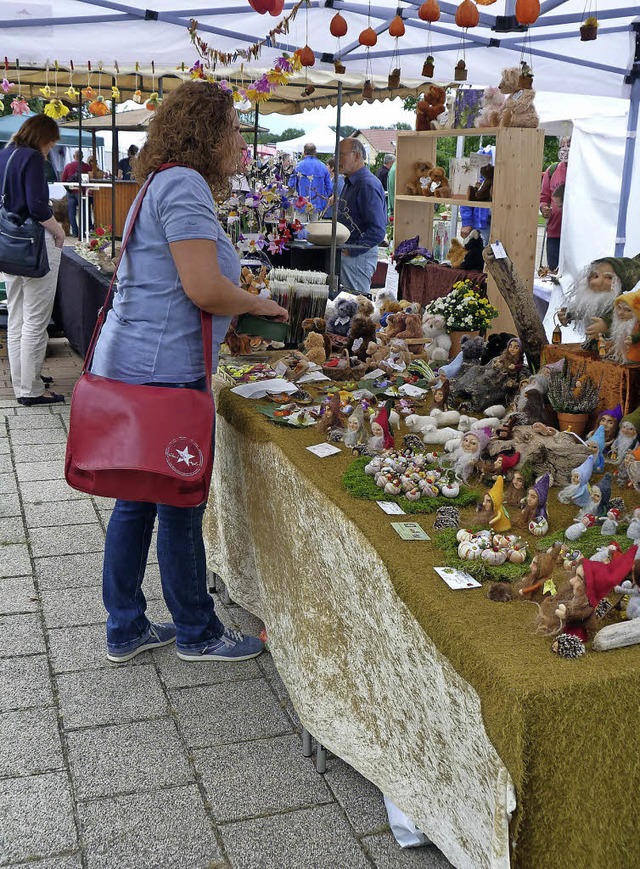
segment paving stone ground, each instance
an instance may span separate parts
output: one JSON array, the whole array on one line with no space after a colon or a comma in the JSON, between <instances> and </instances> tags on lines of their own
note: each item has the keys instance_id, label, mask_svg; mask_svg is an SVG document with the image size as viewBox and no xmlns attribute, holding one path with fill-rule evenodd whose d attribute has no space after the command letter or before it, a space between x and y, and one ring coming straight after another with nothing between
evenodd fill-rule
<instances>
[{"instance_id":1,"label":"paving stone ground","mask_svg":"<svg viewBox=\"0 0 640 869\"><path fill-rule=\"evenodd\" d=\"M172 646L144 654L125 665L110 665L104 653L104 613L100 592L102 552L110 502L85 496L65 486L63 460L69 405L23 409L13 399L6 356L6 332L0 331L0 846L0 867L32 866L41 869L295 869L436 869L450 865L433 846L402 852L391 835L380 792L340 759L329 755L326 776L317 775L313 760L302 756L299 722L268 652L255 661L195 667L178 660ZM69 397L82 362L63 339L52 339L44 372L55 377L55 390ZM157 563L150 564L146 580L151 618L169 618L160 591ZM257 622L251 615L215 596L222 620L245 629Z\"/></svg>"}]
</instances>

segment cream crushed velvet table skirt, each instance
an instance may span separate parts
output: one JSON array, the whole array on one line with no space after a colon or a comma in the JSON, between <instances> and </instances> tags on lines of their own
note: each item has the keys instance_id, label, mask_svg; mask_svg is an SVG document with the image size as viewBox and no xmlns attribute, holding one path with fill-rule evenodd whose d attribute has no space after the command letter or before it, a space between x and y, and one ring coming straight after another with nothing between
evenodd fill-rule
<instances>
[{"instance_id":1,"label":"cream crushed velvet table skirt","mask_svg":"<svg viewBox=\"0 0 640 869\"><path fill-rule=\"evenodd\" d=\"M478 695L441 654L395 592L384 562L354 524L289 462L283 452L272 443L252 441L218 415L214 473L208 510L205 516L208 566L222 577L233 599L266 622L273 658L303 725L323 744L369 779L406 812L457 868L509 867L509 818L516 805L512 780L485 732Z\"/></svg>"}]
</instances>

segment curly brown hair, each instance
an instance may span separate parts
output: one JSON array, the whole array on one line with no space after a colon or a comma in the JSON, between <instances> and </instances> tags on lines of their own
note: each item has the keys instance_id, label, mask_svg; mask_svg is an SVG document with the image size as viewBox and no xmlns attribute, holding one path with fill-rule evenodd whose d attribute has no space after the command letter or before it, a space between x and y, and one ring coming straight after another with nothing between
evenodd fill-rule
<instances>
[{"instance_id":1,"label":"curly brown hair","mask_svg":"<svg viewBox=\"0 0 640 869\"><path fill-rule=\"evenodd\" d=\"M60 133L59 128L55 120L45 115L33 115L26 120L16 132L12 136L10 142L17 147L27 147L40 151L42 147L57 142L60 138Z\"/></svg>"},{"instance_id":2,"label":"curly brown hair","mask_svg":"<svg viewBox=\"0 0 640 869\"><path fill-rule=\"evenodd\" d=\"M200 173L207 182L216 196L228 195L231 177L239 171L241 156L237 145L232 96L216 84L200 80L186 81L165 98L158 107L150 124L147 140L137 156L131 160L132 173L138 182L142 182L165 162L176 162L186 165Z\"/></svg>"}]
</instances>

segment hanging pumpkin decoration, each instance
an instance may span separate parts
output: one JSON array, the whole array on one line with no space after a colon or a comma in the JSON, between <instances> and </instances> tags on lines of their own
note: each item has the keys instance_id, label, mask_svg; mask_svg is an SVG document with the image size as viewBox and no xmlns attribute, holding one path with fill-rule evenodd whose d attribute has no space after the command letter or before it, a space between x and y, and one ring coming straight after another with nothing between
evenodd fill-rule
<instances>
[{"instance_id":1,"label":"hanging pumpkin decoration","mask_svg":"<svg viewBox=\"0 0 640 869\"><path fill-rule=\"evenodd\" d=\"M476 4L470 0L463 0L463 1L456 10L455 19L455 23L462 28L472 28L478 25L479 21L479 11Z\"/></svg>"},{"instance_id":2,"label":"hanging pumpkin decoration","mask_svg":"<svg viewBox=\"0 0 640 869\"><path fill-rule=\"evenodd\" d=\"M330 31L331 35L337 38L345 36L348 30L347 22L341 14L336 12L330 23Z\"/></svg>"},{"instance_id":3,"label":"hanging pumpkin decoration","mask_svg":"<svg viewBox=\"0 0 640 869\"><path fill-rule=\"evenodd\" d=\"M372 47L376 45L378 36L376 32L373 28L369 27L360 33L358 39L360 44L367 47Z\"/></svg>"},{"instance_id":4,"label":"hanging pumpkin decoration","mask_svg":"<svg viewBox=\"0 0 640 869\"><path fill-rule=\"evenodd\" d=\"M300 51L298 57L299 55L300 62L303 67L312 67L315 63L315 56L313 51L309 45L305 45Z\"/></svg>"},{"instance_id":5,"label":"hanging pumpkin decoration","mask_svg":"<svg viewBox=\"0 0 640 869\"><path fill-rule=\"evenodd\" d=\"M401 37L405 35L405 26L402 18L400 15L396 15L392 21L389 27L389 35L395 38Z\"/></svg>"},{"instance_id":6,"label":"hanging pumpkin decoration","mask_svg":"<svg viewBox=\"0 0 640 869\"><path fill-rule=\"evenodd\" d=\"M106 116L109 112L109 108L103 96L99 95L89 104L88 109L89 113L98 117Z\"/></svg>"},{"instance_id":7,"label":"hanging pumpkin decoration","mask_svg":"<svg viewBox=\"0 0 640 869\"><path fill-rule=\"evenodd\" d=\"M249 4L254 10L260 14L266 14L268 11L271 15L276 16L282 12L284 5L284 0L249 0Z\"/></svg>"},{"instance_id":8,"label":"hanging pumpkin decoration","mask_svg":"<svg viewBox=\"0 0 640 869\"><path fill-rule=\"evenodd\" d=\"M427 0L419 7L418 14L420 19L431 23L439 20L441 14L439 4L436 0Z\"/></svg>"},{"instance_id":9,"label":"hanging pumpkin decoration","mask_svg":"<svg viewBox=\"0 0 640 869\"><path fill-rule=\"evenodd\" d=\"M540 0L516 0L515 11L515 17L519 24L528 26L534 24L540 15Z\"/></svg>"},{"instance_id":10,"label":"hanging pumpkin decoration","mask_svg":"<svg viewBox=\"0 0 640 869\"><path fill-rule=\"evenodd\" d=\"M269 10L269 14L274 17L280 16L283 11L284 7L284 0L272 0L271 7Z\"/></svg>"}]
</instances>

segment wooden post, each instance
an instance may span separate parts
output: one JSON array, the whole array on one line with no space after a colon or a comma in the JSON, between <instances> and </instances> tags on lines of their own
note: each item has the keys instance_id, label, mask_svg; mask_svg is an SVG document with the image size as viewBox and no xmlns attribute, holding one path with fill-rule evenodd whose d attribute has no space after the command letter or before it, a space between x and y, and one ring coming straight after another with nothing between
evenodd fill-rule
<instances>
[{"instance_id":1,"label":"wooden post","mask_svg":"<svg viewBox=\"0 0 640 869\"><path fill-rule=\"evenodd\" d=\"M510 258L496 259L491 246L487 246L483 253L486 269L493 279L498 290L506 302L530 364L538 368L543 347L548 344L547 338L530 290L516 270Z\"/></svg>"}]
</instances>

